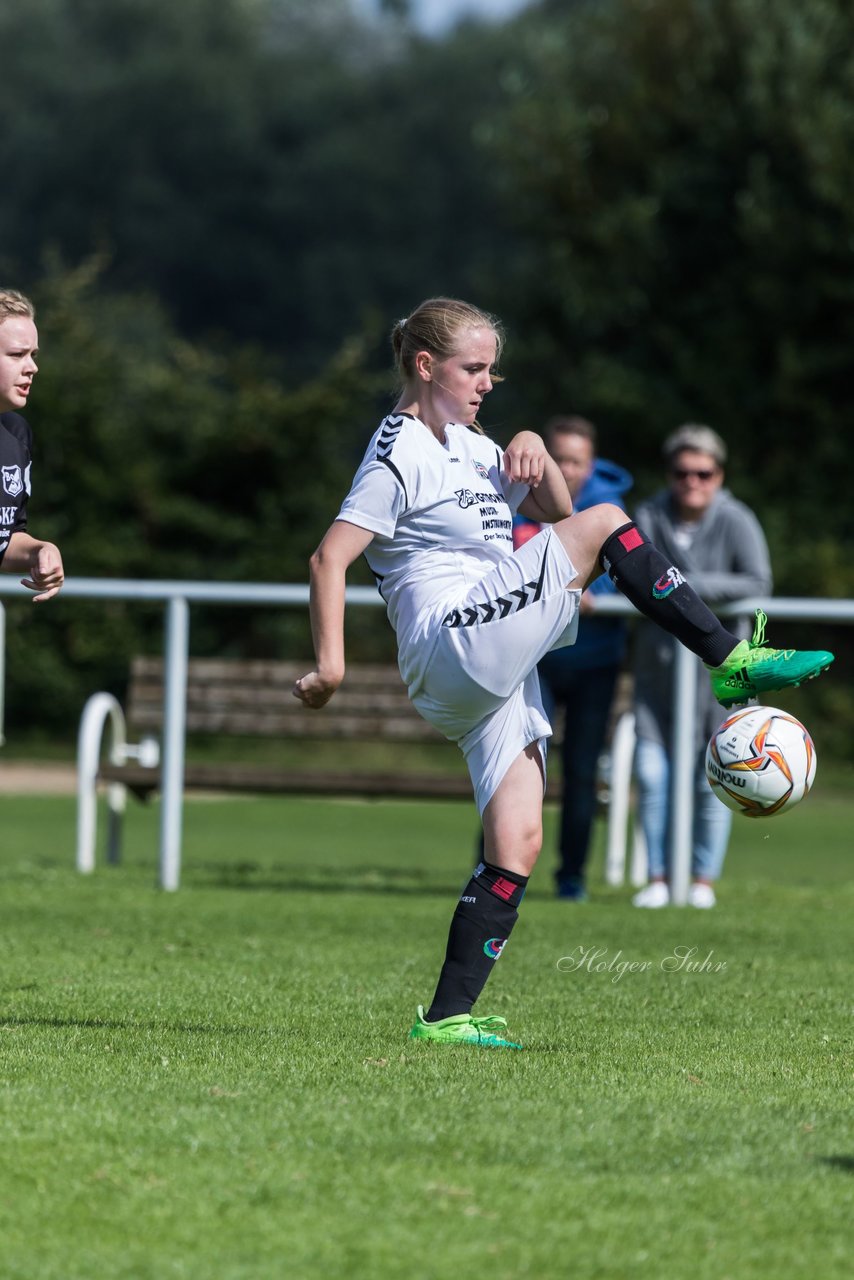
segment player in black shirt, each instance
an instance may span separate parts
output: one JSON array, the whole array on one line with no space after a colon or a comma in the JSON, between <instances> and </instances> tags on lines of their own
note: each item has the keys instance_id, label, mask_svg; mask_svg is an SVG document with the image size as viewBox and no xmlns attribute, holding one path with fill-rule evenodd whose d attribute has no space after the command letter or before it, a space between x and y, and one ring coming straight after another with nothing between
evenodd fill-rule
<instances>
[{"instance_id":1,"label":"player in black shirt","mask_svg":"<svg viewBox=\"0 0 854 1280\"><path fill-rule=\"evenodd\" d=\"M18 411L25 407L37 367L38 338L32 302L15 290L0 288L0 571L23 575L22 584L37 593L33 601L42 602L56 595L64 580L62 558L56 545L34 538L27 530L27 509L31 486L32 432L27 422Z\"/></svg>"}]
</instances>

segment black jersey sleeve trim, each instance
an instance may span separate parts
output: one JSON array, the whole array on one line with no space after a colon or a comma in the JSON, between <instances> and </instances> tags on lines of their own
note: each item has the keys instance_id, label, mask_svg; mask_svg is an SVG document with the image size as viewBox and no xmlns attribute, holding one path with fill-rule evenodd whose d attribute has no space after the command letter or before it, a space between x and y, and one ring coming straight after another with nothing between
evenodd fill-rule
<instances>
[{"instance_id":1,"label":"black jersey sleeve trim","mask_svg":"<svg viewBox=\"0 0 854 1280\"><path fill-rule=\"evenodd\" d=\"M403 492L405 505L409 505L406 487L403 478L394 463L387 457L377 458L382 463L389 468L399 483Z\"/></svg>"},{"instance_id":2,"label":"black jersey sleeve trim","mask_svg":"<svg viewBox=\"0 0 854 1280\"><path fill-rule=\"evenodd\" d=\"M383 591L384 575L380 574L371 565L366 552L364 553L366 562L370 571L375 579L375 583L378 593L383 601L387 603Z\"/></svg>"}]
</instances>

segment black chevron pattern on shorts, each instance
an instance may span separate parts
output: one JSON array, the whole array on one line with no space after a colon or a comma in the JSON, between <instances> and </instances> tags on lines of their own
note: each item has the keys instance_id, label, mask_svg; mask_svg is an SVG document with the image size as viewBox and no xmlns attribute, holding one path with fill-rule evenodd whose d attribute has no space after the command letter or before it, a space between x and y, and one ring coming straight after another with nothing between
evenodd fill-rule
<instances>
[{"instance_id":1,"label":"black chevron pattern on shorts","mask_svg":"<svg viewBox=\"0 0 854 1280\"><path fill-rule=\"evenodd\" d=\"M518 612L529 604L537 601L541 598L547 554L544 556L539 578L489 602L477 603L450 611L443 620L442 625L448 627L469 627L506 618L509 614Z\"/></svg>"}]
</instances>

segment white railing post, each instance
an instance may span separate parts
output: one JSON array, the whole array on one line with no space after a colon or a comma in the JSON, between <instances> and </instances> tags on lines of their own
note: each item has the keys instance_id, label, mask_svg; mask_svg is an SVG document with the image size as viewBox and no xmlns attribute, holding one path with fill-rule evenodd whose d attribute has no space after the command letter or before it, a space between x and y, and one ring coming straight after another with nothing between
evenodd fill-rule
<instances>
[{"instance_id":1,"label":"white railing post","mask_svg":"<svg viewBox=\"0 0 854 1280\"><path fill-rule=\"evenodd\" d=\"M111 724L110 764L122 764L126 758L126 727L124 714L118 700L109 693L100 692L89 698L82 714L78 737L77 764L77 840L76 868L80 872L87 875L95 869L97 826L97 780L103 731L107 719ZM126 789L121 783L110 783L108 790L108 802L110 813L110 861L118 861L118 823L125 806Z\"/></svg>"},{"instance_id":2,"label":"white railing post","mask_svg":"<svg viewBox=\"0 0 854 1280\"><path fill-rule=\"evenodd\" d=\"M635 717L633 712L627 711L620 716L614 729L611 746L610 777L610 800L608 809L605 878L607 883L615 887L624 883L633 764L635 745Z\"/></svg>"},{"instance_id":3,"label":"white railing post","mask_svg":"<svg viewBox=\"0 0 854 1280\"><path fill-rule=\"evenodd\" d=\"M696 747L697 682L697 659L687 648L676 642L675 647L672 743L671 753L670 838L670 876L671 898L674 905L687 905L692 860Z\"/></svg>"},{"instance_id":4,"label":"white railing post","mask_svg":"<svg viewBox=\"0 0 854 1280\"><path fill-rule=\"evenodd\" d=\"M648 882L648 847L642 827L636 816L633 828L631 858L630 881L633 887L640 888Z\"/></svg>"},{"instance_id":5,"label":"white railing post","mask_svg":"<svg viewBox=\"0 0 854 1280\"><path fill-rule=\"evenodd\" d=\"M189 606L186 597L174 596L168 601L165 634L163 740L161 783L161 824L159 878L160 887L170 891L178 890L180 881L187 677L189 638Z\"/></svg>"}]
</instances>

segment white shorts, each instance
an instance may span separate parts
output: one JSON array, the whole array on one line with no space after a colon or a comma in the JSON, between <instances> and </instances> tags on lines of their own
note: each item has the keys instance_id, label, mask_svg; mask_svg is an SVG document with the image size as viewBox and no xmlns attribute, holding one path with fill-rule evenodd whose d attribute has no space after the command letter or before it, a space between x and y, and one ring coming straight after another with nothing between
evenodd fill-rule
<instances>
[{"instance_id":1,"label":"white shorts","mask_svg":"<svg viewBox=\"0 0 854 1280\"><path fill-rule=\"evenodd\" d=\"M545 775L546 741L552 731L542 704L536 667L546 652L575 642L581 591L566 588L578 574L558 537L549 526L493 568L445 616L419 689L412 698L419 713L451 740L458 742L465 755L481 815L512 763L532 741L539 743Z\"/></svg>"}]
</instances>

